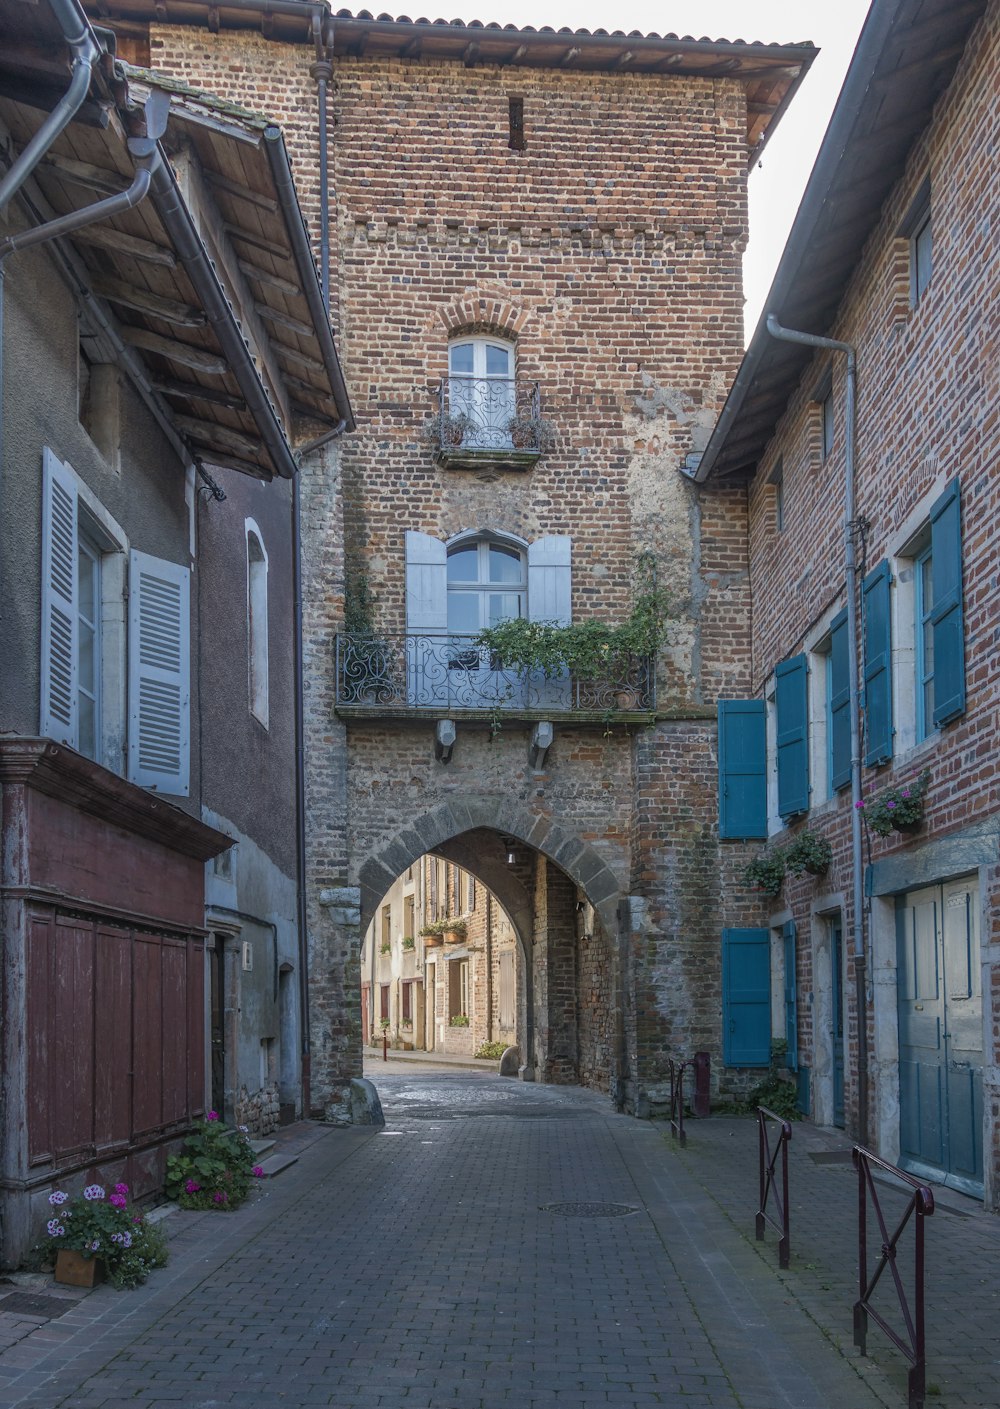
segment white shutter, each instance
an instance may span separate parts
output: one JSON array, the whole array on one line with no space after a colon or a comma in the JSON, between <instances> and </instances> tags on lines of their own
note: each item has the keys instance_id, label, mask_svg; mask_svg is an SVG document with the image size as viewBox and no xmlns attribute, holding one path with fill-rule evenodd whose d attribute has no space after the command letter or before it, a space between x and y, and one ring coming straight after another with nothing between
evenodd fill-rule
<instances>
[{"instance_id":1,"label":"white shutter","mask_svg":"<svg viewBox=\"0 0 1000 1409\"><path fill-rule=\"evenodd\" d=\"M40 734L76 748L78 740L78 594L77 589L78 499L75 478L70 470L46 448L43 455L42 502L41 677Z\"/></svg>"},{"instance_id":2,"label":"white shutter","mask_svg":"<svg viewBox=\"0 0 1000 1409\"><path fill-rule=\"evenodd\" d=\"M534 621L550 621L564 626L571 624L571 537L551 535L536 540L528 546L528 617Z\"/></svg>"},{"instance_id":3,"label":"white shutter","mask_svg":"<svg viewBox=\"0 0 1000 1409\"><path fill-rule=\"evenodd\" d=\"M190 719L190 572L180 565L133 551L130 556L129 645L129 779L137 784L169 794L187 796L189 791Z\"/></svg>"},{"instance_id":4,"label":"white shutter","mask_svg":"<svg viewBox=\"0 0 1000 1409\"><path fill-rule=\"evenodd\" d=\"M405 531L406 592L406 624L408 633L444 633L447 628L447 560L445 543L421 532Z\"/></svg>"}]
</instances>

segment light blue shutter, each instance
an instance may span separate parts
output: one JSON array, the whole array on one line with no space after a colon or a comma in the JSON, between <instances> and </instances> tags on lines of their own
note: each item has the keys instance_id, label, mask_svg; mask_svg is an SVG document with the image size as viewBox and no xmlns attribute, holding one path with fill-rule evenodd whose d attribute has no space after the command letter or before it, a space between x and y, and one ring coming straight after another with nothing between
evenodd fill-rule
<instances>
[{"instance_id":1,"label":"light blue shutter","mask_svg":"<svg viewBox=\"0 0 1000 1409\"><path fill-rule=\"evenodd\" d=\"M767 838L766 761L766 708L763 700L718 700L719 774L719 838Z\"/></svg>"},{"instance_id":2,"label":"light blue shutter","mask_svg":"<svg viewBox=\"0 0 1000 1409\"><path fill-rule=\"evenodd\" d=\"M40 735L76 748L78 740L78 608L77 589L78 501L75 477L50 450L45 449L43 459L42 490L42 538L40 720Z\"/></svg>"},{"instance_id":3,"label":"light blue shutter","mask_svg":"<svg viewBox=\"0 0 1000 1409\"><path fill-rule=\"evenodd\" d=\"M850 645L847 629L847 614L845 609L832 621L830 637L830 719L831 783L835 790L849 784L851 779L851 736L849 666L848 652Z\"/></svg>"},{"instance_id":4,"label":"light blue shutter","mask_svg":"<svg viewBox=\"0 0 1000 1409\"><path fill-rule=\"evenodd\" d=\"M725 1065L741 1067L767 1067L770 1061L771 1023L770 1006L770 934L765 928L736 928L723 930L722 976L723 988L723 1052Z\"/></svg>"},{"instance_id":5,"label":"light blue shutter","mask_svg":"<svg viewBox=\"0 0 1000 1409\"><path fill-rule=\"evenodd\" d=\"M189 792L190 750L190 571L177 564L134 551L130 554L129 603L129 777L132 782L170 795L187 796Z\"/></svg>"},{"instance_id":6,"label":"light blue shutter","mask_svg":"<svg viewBox=\"0 0 1000 1409\"><path fill-rule=\"evenodd\" d=\"M808 810L809 800L807 665L805 654L801 654L778 665L776 669L776 727L778 794L778 813L784 820Z\"/></svg>"},{"instance_id":7,"label":"light blue shutter","mask_svg":"<svg viewBox=\"0 0 1000 1409\"><path fill-rule=\"evenodd\" d=\"M782 931L784 954L784 999L785 1037L787 1046L786 1065L792 1070L798 1069L797 1021L796 927L794 921L789 921L784 924Z\"/></svg>"},{"instance_id":8,"label":"light blue shutter","mask_svg":"<svg viewBox=\"0 0 1000 1409\"><path fill-rule=\"evenodd\" d=\"M406 629L408 634L443 634L447 628L447 559L445 542L421 532L405 531L405 546Z\"/></svg>"},{"instance_id":9,"label":"light blue shutter","mask_svg":"<svg viewBox=\"0 0 1000 1409\"><path fill-rule=\"evenodd\" d=\"M933 724L941 726L964 712L966 701L964 662L964 645L961 520L959 483L956 478L933 505L930 513L933 598L931 613L934 653L934 699Z\"/></svg>"},{"instance_id":10,"label":"light blue shutter","mask_svg":"<svg viewBox=\"0 0 1000 1409\"><path fill-rule=\"evenodd\" d=\"M862 588L864 608L864 698L866 733L864 762L871 766L883 764L891 760L893 751L893 732L891 677L891 627L890 604L891 573L887 561L882 561L864 580Z\"/></svg>"},{"instance_id":11,"label":"light blue shutter","mask_svg":"<svg viewBox=\"0 0 1000 1409\"><path fill-rule=\"evenodd\" d=\"M527 550L528 598L528 618L533 621L550 622L562 626L571 624L571 540L570 536L548 535L530 543ZM543 708L550 707L569 708L572 698L572 683L568 673L548 678L541 672L531 672L526 682L530 703Z\"/></svg>"}]
</instances>

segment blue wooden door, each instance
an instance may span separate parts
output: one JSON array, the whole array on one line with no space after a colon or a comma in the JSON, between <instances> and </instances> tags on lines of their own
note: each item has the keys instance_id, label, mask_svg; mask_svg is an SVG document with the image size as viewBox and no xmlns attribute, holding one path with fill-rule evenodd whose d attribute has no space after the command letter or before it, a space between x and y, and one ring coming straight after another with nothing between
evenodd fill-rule
<instances>
[{"instance_id":1,"label":"blue wooden door","mask_svg":"<svg viewBox=\"0 0 1000 1409\"><path fill-rule=\"evenodd\" d=\"M831 962L832 1022L831 1026L833 1089L833 1123L836 1127L845 1128L844 1081L844 1015L842 922L839 917L831 923Z\"/></svg>"},{"instance_id":2,"label":"blue wooden door","mask_svg":"<svg viewBox=\"0 0 1000 1409\"><path fill-rule=\"evenodd\" d=\"M901 1164L975 1194L983 1194L983 1050L977 886L974 879L930 887L906 895L897 902L898 982Z\"/></svg>"}]
</instances>

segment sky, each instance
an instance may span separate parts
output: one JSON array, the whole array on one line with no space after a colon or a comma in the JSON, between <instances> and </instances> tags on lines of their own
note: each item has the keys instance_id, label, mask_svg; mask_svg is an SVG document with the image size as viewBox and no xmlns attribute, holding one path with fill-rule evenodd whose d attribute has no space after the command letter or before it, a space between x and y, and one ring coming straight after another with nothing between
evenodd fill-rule
<instances>
[{"instance_id":1,"label":"sky","mask_svg":"<svg viewBox=\"0 0 1000 1409\"><path fill-rule=\"evenodd\" d=\"M869 6L869 0L685 0L612 0L486 0L462 0L461 18L524 25L669 33L702 38L773 42L814 42L821 51L749 178L750 240L744 263L747 340L754 329ZM439 12L421 11L434 19Z\"/></svg>"}]
</instances>

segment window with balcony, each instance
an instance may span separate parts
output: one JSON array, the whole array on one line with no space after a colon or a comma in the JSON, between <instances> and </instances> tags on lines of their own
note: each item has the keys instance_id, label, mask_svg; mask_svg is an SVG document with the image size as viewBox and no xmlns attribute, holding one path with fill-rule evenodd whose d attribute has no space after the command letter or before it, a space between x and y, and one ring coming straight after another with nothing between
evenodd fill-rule
<instances>
[{"instance_id":1,"label":"window with balcony","mask_svg":"<svg viewBox=\"0 0 1000 1409\"><path fill-rule=\"evenodd\" d=\"M474 467L486 461L523 469L535 462L544 447L538 385L517 380L514 343L494 336L459 337L449 344L448 376L441 386L439 403L438 458L442 465Z\"/></svg>"}]
</instances>

